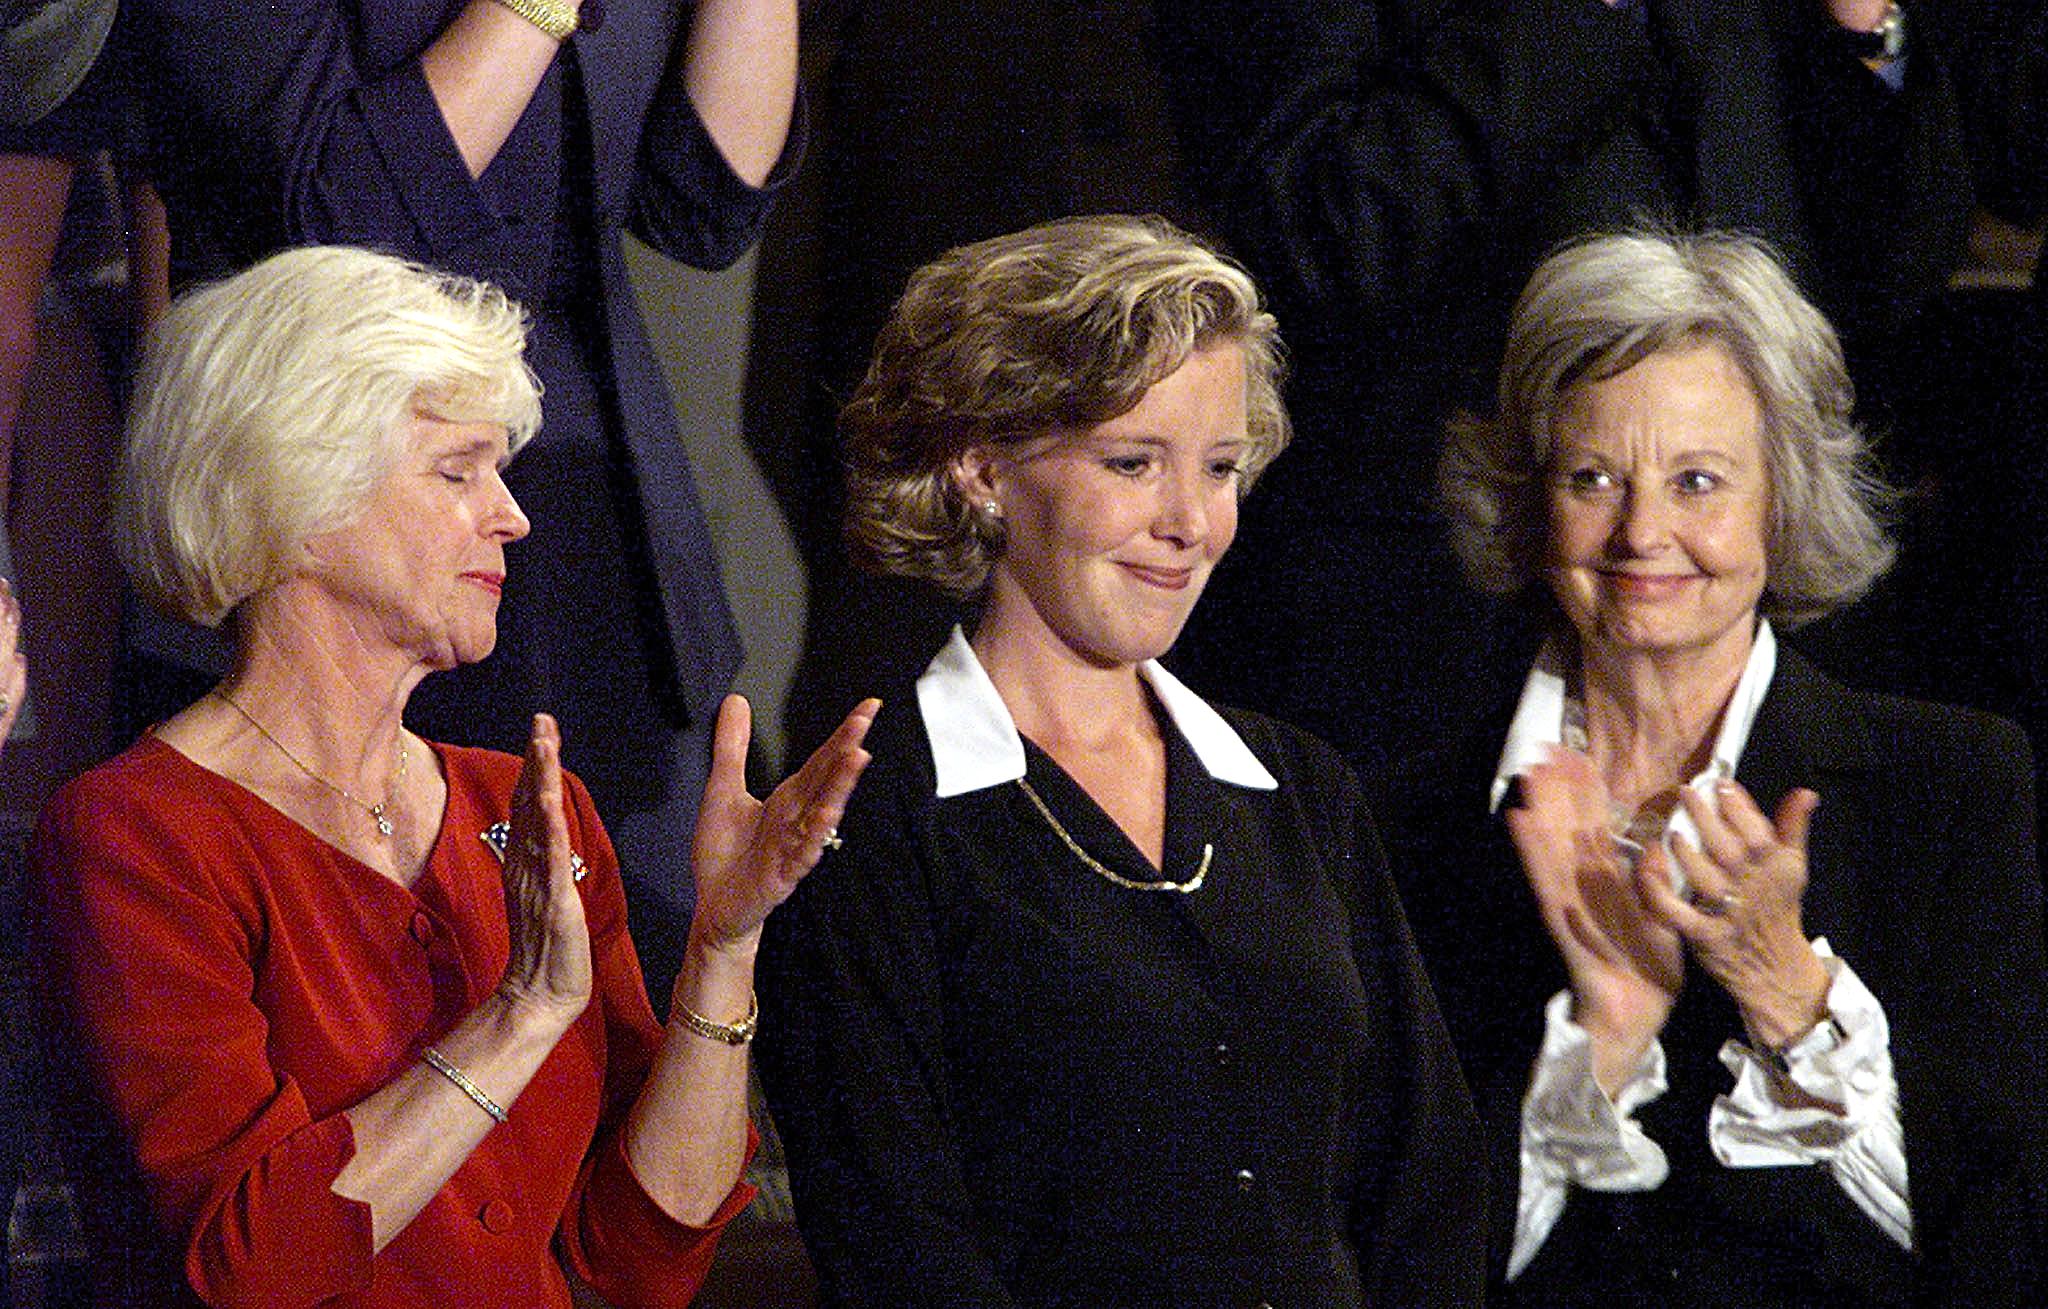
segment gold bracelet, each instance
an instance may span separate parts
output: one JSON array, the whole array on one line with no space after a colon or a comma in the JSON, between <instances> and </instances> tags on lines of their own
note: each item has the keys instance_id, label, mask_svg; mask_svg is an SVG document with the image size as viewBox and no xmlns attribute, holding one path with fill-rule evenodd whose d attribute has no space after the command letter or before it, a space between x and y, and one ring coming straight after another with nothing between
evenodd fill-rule
<instances>
[{"instance_id":1,"label":"gold bracelet","mask_svg":"<svg viewBox=\"0 0 2048 1309\"><path fill-rule=\"evenodd\" d=\"M455 1065L433 1047L424 1048L421 1059L435 1070L442 1074L497 1123L502 1124L507 1122L508 1112L485 1092Z\"/></svg>"},{"instance_id":2,"label":"gold bracelet","mask_svg":"<svg viewBox=\"0 0 2048 1309\"><path fill-rule=\"evenodd\" d=\"M721 1024L697 1013L680 999L674 1000L675 1015L692 1031L709 1039L732 1046L749 1044L757 1032L759 1015L758 1000L750 987L750 1011L746 1018L737 1024Z\"/></svg>"},{"instance_id":3,"label":"gold bracelet","mask_svg":"<svg viewBox=\"0 0 2048 1309\"><path fill-rule=\"evenodd\" d=\"M502 5L559 43L565 41L579 29L581 19L577 10L563 0L496 0Z\"/></svg>"}]
</instances>

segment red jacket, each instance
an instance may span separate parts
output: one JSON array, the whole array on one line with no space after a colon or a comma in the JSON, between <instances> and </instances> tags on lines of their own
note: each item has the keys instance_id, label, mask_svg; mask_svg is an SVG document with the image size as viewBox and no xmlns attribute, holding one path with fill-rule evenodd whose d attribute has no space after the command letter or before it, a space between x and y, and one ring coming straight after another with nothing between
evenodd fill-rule
<instances>
[{"instance_id":1,"label":"red jacket","mask_svg":"<svg viewBox=\"0 0 2048 1309\"><path fill-rule=\"evenodd\" d=\"M33 856L38 922L62 1047L84 1062L98 1110L111 1119L191 1286L210 1305L570 1306L564 1263L619 1306L685 1306L709 1264L720 1229L753 1195L743 1182L702 1230L672 1222L633 1178L621 1144L623 1121L661 1038L633 952L614 854L581 782L569 779L571 841L593 870L582 884L597 976L593 1001L496 1126L429 1205L374 1258L369 1207L331 1190L355 1147L346 1109L391 1080L488 995L502 976L509 944L499 863L478 834L507 815L518 759L488 751L436 747L448 780L448 810L425 870L408 889L343 854L246 790L150 737L65 788L44 813Z\"/></svg>"}]
</instances>

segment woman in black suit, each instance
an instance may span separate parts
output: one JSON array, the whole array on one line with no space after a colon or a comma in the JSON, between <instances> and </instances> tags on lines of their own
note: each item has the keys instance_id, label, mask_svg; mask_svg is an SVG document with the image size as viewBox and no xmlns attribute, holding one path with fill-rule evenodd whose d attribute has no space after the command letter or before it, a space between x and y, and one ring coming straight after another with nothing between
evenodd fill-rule
<instances>
[{"instance_id":1,"label":"woman in black suit","mask_svg":"<svg viewBox=\"0 0 2048 1309\"><path fill-rule=\"evenodd\" d=\"M1423 764L1393 792L1396 872L1495 1153L1495 1274L1509 1303L1735 1304L2042 1303L2043 927L2028 744L2011 724L1966 711L1849 691L1776 642L1774 631L1821 615L1863 593L1891 560L1836 338L1765 250L1745 238L1629 235L1580 242L1545 262L1516 306L1494 417L1455 424L1440 475L1466 571L1485 590L1542 595L1555 620L1517 703L1482 736Z\"/></svg>"},{"instance_id":2,"label":"woman in black suit","mask_svg":"<svg viewBox=\"0 0 2048 1309\"><path fill-rule=\"evenodd\" d=\"M1234 535L1239 496L1285 440L1274 324L1245 273L1159 220L1096 218L1056 222L951 251L914 275L842 420L850 446L849 537L863 563L980 600L972 635L958 629L915 682L890 695L867 745L875 758L834 849L762 952L762 1071L788 1150L799 1219L830 1304L888 1306L1446 1306L1476 1303L1483 1289L1483 1168L1467 1097L1396 902L1372 817L1333 750L1283 723L1210 705L1158 666Z\"/></svg>"}]
</instances>

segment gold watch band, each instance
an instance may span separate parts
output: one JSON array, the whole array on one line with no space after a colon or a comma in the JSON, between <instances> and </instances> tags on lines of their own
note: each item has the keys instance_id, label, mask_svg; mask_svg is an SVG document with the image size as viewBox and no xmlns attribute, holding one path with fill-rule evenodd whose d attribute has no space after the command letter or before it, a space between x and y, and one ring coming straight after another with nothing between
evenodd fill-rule
<instances>
[{"instance_id":1,"label":"gold watch band","mask_svg":"<svg viewBox=\"0 0 2048 1309\"><path fill-rule=\"evenodd\" d=\"M722 1024L697 1013L679 999L672 1002L672 1016L692 1031L708 1039L732 1046L744 1045L752 1040L758 1028L759 1011L757 998L750 991L750 1009L745 1019L735 1024Z\"/></svg>"},{"instance_id":2,"label":"gold watch band","mask_svg":"<svg viewBox=\"0 0 2048 1309\"><path fill-rule=\"evenodd\" d=\"M495 0L500 4L558 42L565 41L579 29L580 17L577 8L564 0Z\"/></svg>"}]
</instances>

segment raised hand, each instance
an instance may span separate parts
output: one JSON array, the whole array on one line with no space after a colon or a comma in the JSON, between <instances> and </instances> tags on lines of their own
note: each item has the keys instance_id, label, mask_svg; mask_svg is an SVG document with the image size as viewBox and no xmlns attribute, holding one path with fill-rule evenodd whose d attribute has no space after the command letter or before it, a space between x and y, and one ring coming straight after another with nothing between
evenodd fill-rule
<instances>
[{"instance_id":1,"label":"raised hand","mask_svg":"<svg viewBox=\"0 0 2048 1309\"><path fill-rule=\"evenodd\" d=\"M497 990L518 1008L529 1008L558 1021L565 1031L587 1005L593 985L589 935L581 899L575 888L561 764L559 727L549 714L536 714L521 773L514 790L503 875L510 943L507 968Z\"/></svg>"},{"instance_id":2,"label":"raised hand","mask_svg":"<svg viewBox=\"0 0 2048 1309\"><path fill-rule=\"evenodd\" d=\"M1548 760L1521 774L1522 805L1506 814L1510 831L1547 928L1566 965L1574 996L1574 1018L1592 1039L1595 1075L1612 1096L1664 1025L1683 981L1682 947L1678 933L1651 913L1637 887L1641 878L1669 875L1660 850L1653 847L1632 873L1610 832L1608 794L1590 760L1583 753L1557 748Z\"/></svg>"},{"instance_id":3,"label":"raised hand","mask_svg":"<svg viewBox=\"0 0 2048 1309\"><path fill-rule=\"evenodd\" d=\"M768 913L785 900L833 840L847 800L870 755L860 746L881 702L870 699L857 706L819 749L762 802L746 791L744 770L751 725L750 707L744 698L733 694L722 704L716 727L712 768L699 814L692 852L698 902L691 935L714 950L752 950Z\"/></svg>"},{"instance_id":4,"label":"raised hand","mask_svg":"<svg viewBox=\"0 0 2048 1309\"><path fill-rule=\"evenodd\" d=\"M1830 978L1804 931L1801 904L1807 881L1807 840L1818 796L1802 787L1785 796L1774 819L1767 818L1743 787L1732 781L1718 782L1711 800L1689 787L1681 799L1702 835L1699 849L1675 840L1674 851L1687 880L1688 897L1681 899L1667 882L1657 886L1642 878L1641 893L1661 922L1682 935L1701 964L1735 999L1752 1039L1773 1049L1797 1040L1825 1015Z\"/></svg>"}]
</instances>

